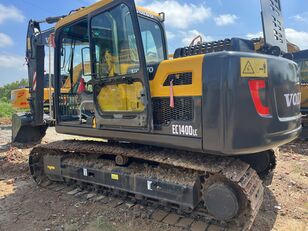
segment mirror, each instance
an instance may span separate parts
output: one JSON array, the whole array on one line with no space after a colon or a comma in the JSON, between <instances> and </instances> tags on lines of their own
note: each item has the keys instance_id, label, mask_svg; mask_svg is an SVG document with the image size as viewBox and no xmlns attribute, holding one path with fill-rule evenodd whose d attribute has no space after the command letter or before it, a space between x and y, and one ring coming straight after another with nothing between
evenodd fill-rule
<instances>
[{"instance_id":1,"label":"mirror","mask_svg":"<svg viewBox=\"0 0 308 231\"><path fill-rule=\"evenodd\" d=\"M83 76L91 76L90 54L90 49L89 47L85 47L81 49L82 57L82 72Z\"/></svg>"}]
</instances>

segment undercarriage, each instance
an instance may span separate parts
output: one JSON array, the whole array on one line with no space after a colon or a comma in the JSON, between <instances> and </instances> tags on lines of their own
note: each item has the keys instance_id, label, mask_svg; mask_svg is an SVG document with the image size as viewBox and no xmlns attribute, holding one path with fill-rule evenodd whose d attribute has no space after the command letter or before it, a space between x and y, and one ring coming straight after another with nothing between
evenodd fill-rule
<instances>
[{"instance_id":1,"label":"undercarriage","mask_svg":"<svg viewBox=\"0 0 308 231\"><path fill-rule=\"evenodd\" d=\"M183 151L126 143L111 143L88 141L77 141L69 140L56 142L45 145L39 145L32 150L29 161L31 172L37 184L42 185L52 181L63 182L74 186L101 193L108 192L112 195L117 195L126 200L130 200L156 207L162 207L173 210L187 217L198 217L198 219L205 220L229 230L249 230L258 212L263 200L264 187L261 179L257 172L247 163L237 158L213 156ZM274 163L269 163L267 175L271 173ZM274 157L274 153L270 151L272 160ZM262 174L262 178L267 177Z\"/></svg>"}]
</instances>

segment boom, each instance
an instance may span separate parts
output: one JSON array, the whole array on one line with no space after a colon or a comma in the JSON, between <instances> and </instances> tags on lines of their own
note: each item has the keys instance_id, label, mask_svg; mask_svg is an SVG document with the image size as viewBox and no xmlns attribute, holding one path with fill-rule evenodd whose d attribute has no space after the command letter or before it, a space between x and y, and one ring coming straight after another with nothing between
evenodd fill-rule
<instances>
[{"instance_id":1,"label":"boom","mask_svg":"<svg viewBox=\"0 0 308 231\"><path fill-rule=\"evenodd\" d=\"M49 38L52 33L54 33L54 27L42 32L40 25L42 23L46 23L50 24L59 21L63 16L58 17L49 17L42 21L29 20L26 41L26 60L28 68L28 77L30 98L28 99L30 107L30 113L22 113L14 114L12 118L12 142L37 142L44 136L48 126L44 117L44 76L45 46L49 46Z\"/></svg>"}]
</instances>

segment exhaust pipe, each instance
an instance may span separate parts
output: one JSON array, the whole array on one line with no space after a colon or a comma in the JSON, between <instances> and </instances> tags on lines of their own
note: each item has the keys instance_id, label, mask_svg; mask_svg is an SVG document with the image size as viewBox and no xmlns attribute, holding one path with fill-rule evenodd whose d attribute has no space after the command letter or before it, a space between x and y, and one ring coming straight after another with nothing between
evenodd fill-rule
<instances>
[{"instance_id":1,"label":"exhaust pipe","mask_svg":"<svg viewBox=\"0 0 308 231\"><path fill-rule=\"evenodd\" d=\"M38 125L40 126L33 126L33 119L31 114L29 113L16 113L18 114L13 114L12 119L12 142L15 143L35 143L40 142L45 135L48 127L48 124Z\"/></svg>"}]
</instances>

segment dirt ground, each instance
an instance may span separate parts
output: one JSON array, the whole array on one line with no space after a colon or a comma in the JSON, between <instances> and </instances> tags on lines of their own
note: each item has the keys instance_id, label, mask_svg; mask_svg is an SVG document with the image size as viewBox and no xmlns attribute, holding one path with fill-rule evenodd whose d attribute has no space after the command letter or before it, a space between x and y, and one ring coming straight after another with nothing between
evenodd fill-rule
<instances>
[{"instance_id":1,"label":"dirt ground","mask_svg":"<svg viewBox=\"0 0 308 231\"><path fill-rule=\"evenodd\" d=\"M104 231L123 230L127 231L142 230L173 231L182 229L158 222L148 218L148 209L138 205L131 208L129 204L119 204L116 198L104 198L104 201L97 202L80 197L69 195L65 192L43 188L38 188L30 177L27 162L31 146L14 146L10 144L11 133L10 126L5 125L7 122L0 125L0 231L15 230L42 230L46 231L57 230L69 230ZM308 231L308 141L297 141L281 147L278 158L278 163L272 185L265 190L265 200L252 228L253 231L277 230L282 231ZM50 128L42 142L47 143L57 140L70 139L75 137L56 134L54 129Z\"/></svg>"}]
</instances>

